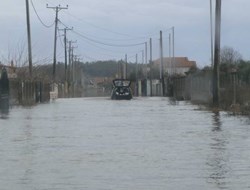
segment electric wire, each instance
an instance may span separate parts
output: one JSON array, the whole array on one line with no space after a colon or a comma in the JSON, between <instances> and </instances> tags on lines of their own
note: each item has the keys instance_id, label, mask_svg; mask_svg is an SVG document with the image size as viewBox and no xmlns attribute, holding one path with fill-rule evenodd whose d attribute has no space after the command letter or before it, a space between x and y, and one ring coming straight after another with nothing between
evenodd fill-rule
<instances>
[{"instance_id":1,"label":"electric wire","mask_svg":"<svg viewBox=\"0 0 250 190\"><path fill-rule=\"evenodd\" d=\"M36 15L38 19L43 26L47 28L51 28L55 23L54 22L50 25L46 25L42 20L38 14L36 9L32 0L30 0L31 4Z\"/></svg>"},{"instance_id":2,"label":"electric wire","mask_svg":"<svg viewBox=\"0 0 250 190\"><path fill-rule=\"evenodd\" d=\"M64 47L65 49L65 46L63 42L62 41L61 36L65 36L60 34L60 31L57 27L58 34L60 35L58 35L60 42L60 43L63 49Z\"/></svg>"},{"instance_id":3,"label":"electric wire","mask_svg":"<svg viewBox=\"0 0 250 190\"><path fill-rule=\"evenodd\" d=\"M129 37L131 38L117 39L107 39L105 40L120 41L124 41L139 40L143 40L141 39L145 40L149 38L154 36L158 36L160 34L157 32L151 32L151 33L144 36L135 36L127 34L121 33L104 28L96 25L84 20L84 19L79 18L73 15L67 11L64 11L66 14L79 21L87 24L91 26L107 32L122 36ZM174 27L169 27L171 28L168 28L162 31L165 32L166 32L172 29Z\"/></svg>"},{"instance_id":4,"label":"electric wire","mask_svg":"<svg viewBox=\"0 0 250 190\"><path fill-rule=\"evenodd\" d=\"M120 57L125 54L123 50L122 52L120 51L116 51L108 49L105 48L97 45L97 44L85 39L86 38L80 38L85 41L84 42L89 44L90 45L94 47L108 52L112 52L120 55L116 55L116 56L105 53L102 52L104 51L99 51L98 55L99 54L100 54L110 57L117 59L119 57ZM59 20L60 24L61 24L65 27L69 27L67 25L63 23ZM90 57L90 59L95 61L96 59Z\"/></svg>"},{"instance_id":5,"label":"electric wire","mask_svg":"<svg viewBox=\"0 0 250 190\"><path fill-rule=\"evenodd\" d=\"M144 42L137 43L131 44L117 44L107 43L97 40L90 38L85 35L84 35L79 32L78 32L74 29L73 28L72 32L81 37L89 41L99 44L107 46L116 47L130 47L143 45L146 43ZM63 23L60 20L60 23L66 27L69 27Z\"/></svg>"},{"instance_id":6,"label":"electric wire","mask_svg":"<svg viewBox=\"0 0 250 190\"><path fill-rule=\"evenodd\" d=\"M64 11L64 12L73 18L74 18L79 21L83 22L94 27L102 30L105 31L118 35L122 36L131 37L130 35L121 33L107 29L96 25L86 21L77 17L73 15L68 12Z\"/></svg>"},{"instance_id":7,"label":"electric wire","mask_svg":"<svg viewBox=\"0 0 250 190\"><path fill-rule=\"evenodd\" d=\"M97 48L101 50L104 50L105 51L114 53L119 54L124 54L124 52L111 50L109 49L107 49L103 47L101 47L92 42L88 41L85 39L81 38L83 41L84 39L84 43L85 42L92 46L93 47ZM110 55L102 53L101 54L110 56Z\"/></svg>"},{"instance_id":8,"label":"electric wire","mask_svg":"<svg viewBox=\"0 0 250 190\"><path fill-rule=\"evenodd\" d=\"M95 43L107 46L116 47L130 47L142 45L144 44L144 42L131 44L117 44L107 43L96 40L93 39L81 34L81 33L78 32L74 30L72 32L85 39Z\"/></svg>"}]
</instances>

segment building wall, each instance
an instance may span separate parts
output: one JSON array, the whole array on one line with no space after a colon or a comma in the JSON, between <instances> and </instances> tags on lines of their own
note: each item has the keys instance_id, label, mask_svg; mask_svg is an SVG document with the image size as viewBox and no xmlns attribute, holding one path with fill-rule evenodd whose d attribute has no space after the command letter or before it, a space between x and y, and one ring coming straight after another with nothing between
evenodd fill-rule
<instances>
[{"instance_id":1,"label":"building wall","mask_svg":"<svg viewBox=\"0 0 250 190\"><path fill-rule=\"evenodd\" d=\"M186 75L184 74L190 70L190 67L181 67L171 68L167 67L165 70L166 73L172 74L175 73L173 74L177 74Z\"/></svg>"},{"instance_id":2,"label":"building wall","mask_svg":"<svg viewBox=\"0 0 250 190\"><path fill-rule=\"evenodd\" d=\"M212 102L212 77L211 73L198 73L200 74L196 74L185 77L174 77L173 80L173 91L174 97L178 100L190 100L194 102L201 103L206 103L208 104Z\"/></svg>"}]
</instances>

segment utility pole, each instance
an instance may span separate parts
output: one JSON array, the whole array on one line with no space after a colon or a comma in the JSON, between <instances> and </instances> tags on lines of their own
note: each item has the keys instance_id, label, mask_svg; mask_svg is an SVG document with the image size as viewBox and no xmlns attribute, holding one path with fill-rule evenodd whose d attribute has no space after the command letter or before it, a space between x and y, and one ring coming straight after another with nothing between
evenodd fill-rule
<instances>
[{"instance_id":1,"label":"utility pole","mask_svg":"<svg viewBox=\"0 0 250 190\"><path fill-rule=\"evenodd\" d=\"M175 58L175 28L173 25L172 30L172 37L173 43L172 41L173 51L173 64L172 62L174 69L174 73L176 73L176 69Z\"/></svg>"},{"instance_id":2,"label":"utility pole","mask_svg":"<svg viewBox=\"0 0 250 190\"><path fill-rule=\"evenodd\" d=\"M147 67L148 69L147 63L148 65L148 62L147 58L148 60L147 56L148 58L147 52L148 54L147 50L148 52L147 47L147 42L145 42L145 67L143 68L146 68L146 72L145 70L146 76L146 80L148 77L147 71L148 73Z\"/></svg>"},{"instance_id":3,"label":"utility pole","mask_svg":"<svg viewBox=\"0 0 250 190\"><path fill-rule=\"evenodd\" d=\"M153 93L152 95L152 71L153 67L152 54L152 38L150 38L150 95L152 98Z\"/></svg>"},{"instance_id":4,"label":"utility pole","mask_svg":"<svg viewBox=\"0 0 250 190\"><path fill-rule=\"evenodd\" d=\"M138 56L136 53L136 83L135 88L136 96L138 96Z\"/></svg>"},{"instance_id":5,"label":"utility pole","mask_svg":"<svg viewBox=\"0 0 250 190\"><path fill-rule=\"evenodd\" d=\"M73 50L74 46L73 48L72 44L78 42L76 41L69 41L68 44L69 42L69 47L68 52L69 56L68 61L69 65L68 66L68 76L69 92L70 92L69 95L72 96L72 86L73 82L72 84L73 76L72 77L73 69L73 58L72 60L73 54Z\"/></svg>"},{"instance_id":6,"label":"utility pole","mask_svg":"<svg viewBox=\"0 0 250 190\"><path fill-rule=\"evenodd\" d=\"M77 83L77 71L76 73L77 69L76 67L77 67L78 56L76 55L74 55L73 60L74 58L73 63L73 82L74 86L73 91L73 96L76 97L76 93Z\"/></svg>"},{"instance_id":7,"label":"utility pole","mask_svg":"<svg viewBox=\"0 0 250 190\"><path fill-rule=\"evenodd\" d=\"M210 33L211 37L211 65L213 68L214 64L214 55L213 50L214 52L213 47L213 19L212 12L213 14L212 7L212 0L210 0L210 31L211 35Z\"/></svg>"},{"instance_id":8,"label":"utility pole","mask_svg":"<svg viewBox=\"0 0 250 190\"><path fill-rule=\"evenodd\" d=\"M70 29L66 27L67 28L61 29L58 30L60 31L64 31L64 41L65 55L65 81L67 81L67 31L72 30L72 28Z\"/></svg>"},{"instance_id":9,"label":"utility pole","mask_svg":"<svg viewBox=\"0 0 250 190\"><path fill-rule=\"evenodd\" d=\"M69 62L68 71L68 83L70 83L71 74L70 76L71 68L71 47L72 41L69 41L69 46L68 53L69 55L68 62L69 60L68 64Z\"/></svg>"},{"instance_id":10,"label":"utility pole","mask_svg":"<svg viewBox=\"0 0 250 190\"><path fill-rule=\"evenodd\" d=\"M72 74L72 79L74 84L75 76L75 58L74 60L75 56L74 53L74 49L78 47L76 46L71 46L71 66L72 70L71 68Z\"/></svg>"},{"instance_id":11,"label":"utility pole","mask_svg":"<svg viewBox=\"0 0 250 190\"><path fill-rule=\"evenodd\" d=\"M30 22L29 7L29 0L26 0L26 11L27 25L27 29L28 45L28 51L29 67L29 77L32 78L32 52L31 41L31 37Z\"/></svg>"},{"instance_id":12,"label":"utility pole","mask_svg":"<svg viewBox=\"0 0 250 190\"><path fill-rule=\"evenodd\" d=\"M125 60L124 73L124 79L127 79L127 63L128 65L127 60L127 54L125 54Z\"/></svg>"},{"instance_id":13,"label":"utility pole","mask_svg":"<svg viewBox=\"0 0 250 190\"><path fill-rule=\"evenodd\" d=\"M47 8L54 9L56 11L55 24L55 28L54 43L54 50L53 65L53 81L55 81L56 65L56 54L57 40L57 36L58 22L59 18L58 20L58 12L63 9L68 9L68 5L65 7L61 7L60 5L55 7L49 7L47 3Z\"/></svg>"},{"instance_id":14,"label":"utility pole","mask_svg":"<svg viewBox=\"0 0 250 190\"><path fill-rule=\"evenodd\" d=\"M144 64L144 50L142 50L142 64Z\"/></svg>"},{"instance_id":15,"label":"utility pole","mask_svg":"<svg viewBox=\"0 0 250 190\"><path fill-rule=\"evenodd\" d=\"M68 61L69 65L68 63L68 71L69 69L68 74L69 74L68 79L70 82L72 75L71 74L73 62L72 60L73 54L73 49L76 47L73 47L73 43L75 43L78 41L73 41L71 40L67 43L69 43L69 47L68 52L69 56Z\"/></svg>"},{"instance_id":16,"label":"utility pole","mask_svg":"<svg viewBox=\"0 0 250 190\"><path fill-rule=\"evenodd\" d=\"M160 31L160 69L161 67L160 72L160 78L162 86L162 96L165 96L165 87L164 76L163 61L163 42L162 35L162 31Z\"/></svg>"},{"instance_id":17,"label":"utility pole","mask_svg":"<svg viewBox=\"0 0 250 190\"><path fill-rule=\"evenodd\" d=\"M76 82L75 84L76 80L75 81L76 77L74 76L76 76L75 72L76 70L75 69L77 57L78 56L74 55L74 49L78 47L76 45L75 47L73 46L71 47L72 53L71 57L72 59L72 77L73 91L73 97L75 97L75 90Z\"/></svg>"},{"instance_id":18,"label":"utility pole","mask_svg":"<svg viewBox=\"0 0 250 190\"><path fill-rule=\"evenodd\" d=\"M219 107L219 73L220 55L220 44L221 26L221 0L216 0L216 12L215 37L215 46L214 61L213 78L213 104L215 107Z\"/></svg>"},{"instance_id":19,"label":"utility pole","mask_svg":"<svg viewBox=\"0 0 250 190\"><path fill-rule=\"evenodd\" d=\"M170 72L169 73L171 77L172 73L172 68L173 70L172 65L171 51L171 34L169 34L169 60Z\"/></svg>"},{"instance_id":20,"label":"utility pole","mask_svg":"<svg viewBox=\"0 0 250 190\"><path fill-rule=\"evenodd\" d=\"M124 74L123 76L124 72L124 69L123 71L124 68L123 69L124 66L122 59L121 59L119 64L119 68L120 72L119 72L121 76L121 77L119 78L124 79Z\"/></svg>"}]
</instances>

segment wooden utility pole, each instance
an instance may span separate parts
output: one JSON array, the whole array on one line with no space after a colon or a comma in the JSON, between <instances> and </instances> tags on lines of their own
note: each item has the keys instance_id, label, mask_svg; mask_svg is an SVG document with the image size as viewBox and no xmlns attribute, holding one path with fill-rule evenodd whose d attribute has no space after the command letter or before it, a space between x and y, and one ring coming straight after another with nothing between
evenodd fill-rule
<instances>
[{"instance_id":1,"label":"wooden utility pole","mask_svg":"<svg viewBox=\"0 0 250 190\"><path fill-rule=\"evenodd\" d=\"M128 66L127 59L127 54L125 54L125 60L124 73L124 79L127 79L127 64Z\"/></svg>"},{"instance_id":2,"label":"wooden utility pole","mask_svg":"<svg viewBox=\"0 0 250 190\"><path fill-rule=\"evenodd\" d=\"M142 50L142 64L144 64L144 50Z\"/></svg>"},{"instance_id":3,"label":"wooden utility pole","mask_svg":"<svg viewBox=\"0 0 250 190\"><path fill-rule=\"evenodd\" d=\"M74 46L73 48L72 44L78 42L76 41L69 41L68 43L69 43L68 55L69 53L68 62L69 63L67 69L68 67L67 71L68 69L67 74L68 72L68 78L67 78L69 86L69 93L70 91L69 96L73 97L72 96L73 92L72 93L73 89L73 86L72 88L73 82L72 83L73 79L73 55L74 57L73 52L73 50Z\"/></svg>"},{"instance_id":4,"label":"wooden utility pole","mask_svg":"<svg viewBox=\"0 0 250 190\"><path fill-rule=\"evenodd\" d=\"M75 82L75 67L76 59L76 55L74 55L74 49L79 47L77 46L71 46L71 61L72 65L71 63L72 67L71 71L72 73L72 77L73 85Z\"/></svg>"},{"instance_id":5,"label":"wooden utility pole","mask_svg":"<svg viewBox=\"0 0 250 190\"><path fill-rule=\"evenodd\" d=\"M212 4L212 0L210 0L210 29L211 43L211 65L213 68L214 62L214 53L213 50L214 52L213 43L213 19L212 12L213 14L212 7L213 7Z\"/></svg>"},{"instance_id":6,"label":"wooden utility pole","mask_svg":"<svg viewBox=\"0 0 250 190\"><path fill-rule=\"evenodd\" d=\"M148 57L148 51L147 42L145 42L145 67L142 68L146 68L145 74L146 76L146 80L148 77L148 69L147 71L148 65L147 66L148 62L148 59L147 61Z\"/></svg>"},{"instance_id":7,"label":"wooden utility pole","mask_svg":"<svg viewBox=\"0 0 250 190\"><path fill-rule=\"evenodd\" d=\"M69 41L69 46L68 53L69 57L68 60L69 65L68 66L68 83L70 83L71 73L70 75L71 71L71 51L72 41Z\"/></svg>"},{"instance_id":8,"label":"wooden utility pole","mask_svg":"<svg viewBox=\"0 0 250 190\"><path fill-rule=\"evenodd\" d=\"M73 29L70 29L66 27L67 28L61 29L59 29L59 31L63 30L64 32L64 42L65 56L65 81L67 81L67 59L68 61L67 54L67 31L71 30Z\"/></svg>"},{"instance_id":9,"label":"wooden utility pole","mask_svg":"<svg viewBox=\"0 0 250 190\"><path fill-rule=\"evenodd\" d=\"M68 9L68 4L67 7L61 7L60 5L55 7L49 7L47 3L47 8L50 8L55 10L56 11L55 24L55 28L54 43L54 50L53 65L53 81L55 81L56 67L56 58L57 42L57 37L58 21L58 12L63 9Z\"/></svg>"},{"instance_id":10,"label":"wooden utility pole","mask_svg":"<svg viewBox=\"0 0 250 190\"><path fill-rule=\"evenodd\" d=\"M175 58L175 28L173 25L172 30L172 42L173 50L172 48L173 54L173 60L172 64L174 68L174 73L176 73L176 69Z\"/></svg>"},{"instance_id":11,"label":"wooden utility pole","mask_svg":"<svg viewBox=\"0 0 250 190\"><path fill-rule=\"evenodd\" d=\"M214 60L213 77L213 104L215 107L219 107L219 73L220 55L220 43L221 25L221 0L216 0L216 12L215 29L215 47Z\"/></svg>"},{"instance_id":12,"label":"wooden utility pole","mask_svg":"<svg viewBox=\"0 0 250 190\"><path fill-rule=\"evenodd\" d=\"M138 96L138 56L136 53L136 75L135 73L136 77L136 83L135 88L136 96Z\"/></svg>"},{"instance_id":13,"label":"wooden utility pole","mask_svg":"<svg viewBox=\"0 0 250 190\"><path fill-rule=\"evenodd\" d=\"M31 37L30 22L29 7L29 2L30 1L26 0L26 11L27 25L27 29L28 45L28 52L29 68L29 77L32 78L32 52L31 41Z\"/></svg>"},{"instance_id":14,"label":"wooden utility pole","mask_svg":"<svg viewBox=\"0 0 250 190\"><path fill-rule=\"evenodd\" d=\"M169 68L170 66L169 76L171 76L173 71L172 72L173 67L172 69L172 63L171 50L171 34L169 34Z\"/></svg>"},{"instance_id":15,"label":"wooden utility pole","mask_svg":"<svg viewBox=\"0 0 250 190\"><path fill-rule=\"evenodd\" d=\"M160 69L161 67L160 72L160 78L162 86L162 96L165 96L165 87L164 76L163 61L163 42L162 35L162 31L160 31Z\"/></svg>"},{"instance_id":16,"label":"wooden utility pole","mask_svg":"<svg viewBox=\"0 0 250 190\"><path fill-rule=\"evenodd\" d=\"M76 48L72 46L74 45L72 44L77 43L77 41L73 41L71 40L67 43L69 43L69 47L68 52L69 56L68 61L69 65L68 66L70 71L71 68L69 67L72 67L72 48Z\"/></svg>"},{"instance_id":17,"label":"wooden utility pole","mask_svg":"<svg viewBox=\"0 0 250 190\"><path fill-rule=\"evenodd\" d=\"M152 88L152 72L153 68L152 53L152 38L150 38L150 94L151 98L153 94L152 91L153 93Z\"/></svg>"},{"instance_id":18,"label":"wooden utility pole","mask_svg":"<svg viewBox=\"0 0 250 190\"><path fill-rule=\"evenodd\" d=\"M119 78L124 79L124 70L123 72L124 66L123 68L124 64L124 63L122 59L120 61L119 67L120 65L120 73L121 77Z\"/></svg>"}]
</instances>

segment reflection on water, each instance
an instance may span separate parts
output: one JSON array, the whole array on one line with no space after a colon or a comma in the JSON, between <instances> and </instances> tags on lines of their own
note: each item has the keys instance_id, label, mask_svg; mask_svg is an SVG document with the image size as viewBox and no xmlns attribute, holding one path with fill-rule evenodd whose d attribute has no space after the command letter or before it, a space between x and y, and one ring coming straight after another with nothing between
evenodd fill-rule
<instances>
[{"instance_id":1,"label":"reflection on water","mask_svg":"<svg viewBox=\"0 0 250 190\"><path fill-rule=\"evenodd\" d=\"M219 111L215 111L215 113L214 111L212 116L213 122L213 130L216 131L220 131L221 130L221 126L222 124L220 118L220 112Z\"/></svg>"},{"instance_id":2,"label":"reflection on water","mask_svg":"<svg viewBox=\"0 0 250 190\"><path fill-rule=\"evenodd\" d=\"M213 113L199 109L194 105L184 102L175 102L165 98L151 97L153 98L136 98L130 101L112 101L108 98L60 99L52 103L40 105L29 108L12 108L0 121L0 187L4 190L46 190L67 190L71 189L78 190L99 190L169 190L190 190L249 189L250 169L249 163L250 153L250 131L247 119L227 116L222 112Z\"/></svg>"},{"instance_id":3,"label":"reflection on water","mask_svg":"<svg viewBox=\"0 0 250 190\"><path fill-rule=\"evenodd\" d=\"M229 158L228 149L227 151L227 146L229 138L225 133L225 132L222 127L222 124L220 116L220 112L214 112L212 115L213 126L210 135L211 141L210 145L210 149L208 157L208 163L207 163L210 168L209 182L216 185L219 189L227 189L227 175L230 171L230 168L228 164Z\"/></svg>"},{"instance_id":4,"label":"reflection on water","mask_svg":"<svg viewBox=\"0 0 250 190\"><path fill-rule=\"evenodd\" d=\"M8 119L9 113L9 109L0 109L0 119Z\"/></svg>"}]
</instances>

